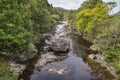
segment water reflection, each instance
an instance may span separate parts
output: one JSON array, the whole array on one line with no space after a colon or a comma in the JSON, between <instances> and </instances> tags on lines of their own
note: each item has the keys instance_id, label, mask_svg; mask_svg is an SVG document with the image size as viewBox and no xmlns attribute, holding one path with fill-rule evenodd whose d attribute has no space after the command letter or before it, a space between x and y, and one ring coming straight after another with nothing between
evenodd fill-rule
<instances>
[{"instance_id":1,"label":"water reflection","mask_svg":"<svg viewBox=\"0 0 120 80\"><path fill-rule=\"evenodd\" d=\"M49 66L50 68L52 67L57 68L59 67L55 65L59 65L63 67L64 67L64 66L68 68L68 72L64 74L61 75L56 73L57 72L50 72L45 69L41 69L41 71L35 70L34 71L34 66L39 58L41 57L39 56L38 56L33 59L29 61L28 62L27 68L26 69L23 73L21 77L22 78L24 79L22 80L113 80L114 78L107 69L103 67L99 64L87 58L87 55L89 51L90 53L88 46L92 45L90 43L84 40L79 36L71 35L71 40L70 45L71 43L71 49L68 54L68 56L65 60L57 62L50 63L45 66L45 67ZM62 24L61 24L57 27L60 27L60 30L64 31L61 26L65 26ZM60 32L62 31L57 30Z\"/></svg>"},{"instance_id":2,"label":"water reflection","mask_svg":"<svg viewBox=\"0 0 120 80\"><path fill-rule=\"evenodd\" d=\"M70 70L69 72L63 75L57 74L58 73L49 72L45 70L44 69L40 71L36 71L35 69L34 74L33 73L30 80L113 80L114 78L106 68L101 66L100 64L93 61L84 56L82 56L83 52L86 53L84 50L88 48L86 47L89 46L84 44L85 41L77 40L79 39L81 39L77 37L72 39L75 39L73 40L72 41L72 47L73 47L69 53L68 54L68 58L62 61L58 62L54 62L54 64L58 65L58 64L62 66L67 66ZM57 67L53 65L54 69L55 68ZM79 42L81 43L78 43Z\"/></svg>"},{"instance_id":3,"label":"water reflection","mask_svg":"<svg viewBox=\"0 0 120 80\"><path fill-rule=\"evenodd\" d=\"M70 69L69 72L63 75L58 74L53 72L49 72L45 70L44 69L40 71L34 70L34 72L31 76L30 80L113 80L113 76L107 71L107 69L101 66L99 65L101 64L96 63L93 61L89 59L85 58L78 57L72 52L74 51L70 51L68 55L70 56L66 59L62 61L58 62L54 62L54 64L58 65L58 64L64 67L65 66L66 66ZM58 67L53 65L54 69L55 68Z\"/></svg>"}]
</instances>

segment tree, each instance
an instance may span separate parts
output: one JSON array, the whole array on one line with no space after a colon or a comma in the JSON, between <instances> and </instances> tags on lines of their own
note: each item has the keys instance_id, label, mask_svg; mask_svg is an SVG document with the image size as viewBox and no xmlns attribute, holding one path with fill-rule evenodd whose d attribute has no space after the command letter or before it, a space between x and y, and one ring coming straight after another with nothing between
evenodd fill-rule
<instances>
[{"instance_id":1,"label":"tree","mask_svg":"<svg viewBox=\"0 0 120 80\"><path fill-rule=\"evenodd\" d=\"M23 46L29 43L30 39L31 35L32 37L31 30L31 21L29 17L29 10L28 12L29 5L23 5L21 4L19 5L16 0L1 0L0 3L0 24L1 22L0 27L0 46L1 44L0 49L0 54L10 55L11 53L15 52L21 48Z\"/></svg>"},{"instance_id":2,"label":"tree","mask_svg":"<svg viewBox=\"0 0 120 80\"><path fill-rule=\"evenodd\" d=\"M34 41L35 41L40 38L38 37L42 32L51 31L51 27L50 26L54 24L56 21L54 20L58 20L55 17L51 16L53 11L54 14L57 10L55 10L48 4L47 0L0 0L0 46L0 54L5 55L10 55L15 53L19 53L20 50L22 50L26 47L28 47L28 45ZM52 10L52 12L49 11ZM57 18L59 18L58 15Z\"/></svg>"},{"instance_id":3,"label":"tree","mask_svg":"<svg viewBox=\"0 0 120 80\"><path fill-rule=\"evenodd\" d=\"M96 4L100 3L101 5L103 3L102 0L86 0L86 2L85 0L81 6L78 11L80 11L86 9L90 9L94 8Z\"/></svg>"},{"instance_id":4,"label":"tree","mask_svg":"<svg viewBox=\"0 0 120 80\"><path fill-rule=\"evenodd\" d=\"M102 3L103 4L99 3L96 3L98 4L94 5L94 8L90 9L85 9L78 12L76 18L77 16L76 22L76 26L77 30L83 32L87 32L92 31L90 30L94 27L97 27L93 25L95 24L102 21L107 18L108 9L107 5Z\"/></svg>"},{"instance_id":5,"label":"tree","mask_svg":"<svg viewBox=\"0 0 120 80\"><path fill-rule=\"evenodd\" d=\"M116 2L108 2L107 4L109 8L109 14L111 12L113 8L117 6Z\"/></svg>"}]
</instances>

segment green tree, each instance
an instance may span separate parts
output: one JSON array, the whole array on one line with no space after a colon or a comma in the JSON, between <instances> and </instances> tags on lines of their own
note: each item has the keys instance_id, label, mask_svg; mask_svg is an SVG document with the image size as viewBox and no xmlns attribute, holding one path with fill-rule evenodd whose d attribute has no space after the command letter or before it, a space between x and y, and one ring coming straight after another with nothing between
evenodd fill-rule
<instances>
[{"instance_id":1,"label":"green tree","mask_svg":"<svg viewBox=\"0 0 120 80\"><path fill-rule=\"evenodd\" d=\"M0 33L0 54L9 55L11 55L13 53L19 53L19 51L24 49L24 47L28 47L29 44L38 39L39 39L40 34L44 32L49 32L54 28L50 26L52 25L53 26L56 22L57 19L58 21L59 15L56 14L59 13L60 13L59 10L53 8L48 4L47 0L0 0ZM55 15L57 16L54 16Z\"/></svg>"},{"instance_id":2,"label":"green tree","mask_svg":"<svg viewBox=\"0 0 120 80\"><path fill-rule=\"evenodd\" d=\"M23 46L29 43L30 41L30 37L32 36L31 31L31 21L29 17L29 13L31 13L27 10L29 9L29 5L26 5L18 4L16 0L0 0L0 24L1 22L0 27L0 46L1 44L0 49L0 54L10 55L11 53L15 52L21 48Z\"/></svg>"},{"instance_id":3,"label":"green tree","mask_svg":"<svg viewBox=\"0 0 120 80\"><path fill-rule=\"evenodd\" d=\"M93 25L99 22L101 22L109 16L107 16L108 10L108 9L107 5L103 3L102 4L100 3L96 3L98 4L94 5L94 8L90 9L85 9L78 12L76 18L77 16L76 23L76 27L78 31L85 32L90 32L92 28L97 27Z\"/></svg>"}]
</instances>

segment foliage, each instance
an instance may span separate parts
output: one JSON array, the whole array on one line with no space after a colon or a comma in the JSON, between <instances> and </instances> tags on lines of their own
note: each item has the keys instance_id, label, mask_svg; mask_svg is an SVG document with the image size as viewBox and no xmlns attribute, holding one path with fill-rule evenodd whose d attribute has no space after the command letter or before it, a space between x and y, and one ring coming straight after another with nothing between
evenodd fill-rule
<instances>
[{"instance_id":1,"label":"foliage","mask_svg":"<svg viewBox=\"0 0 120 80\"><path fill-rule=\"evenodd\" d=\"M100 48L100 52L103 52L103 54L106 60L115 67L116 71L120 77L120 28L119 30L120 26L120 15L119 13L114 15L108 15L108 13L117 5L113 2L105 3L101 1L103 0L86 0L81 6L77 12L76 14L76 18L74 22L75 22L76 29L80 32L83 33L84 38L85 38L90 41L94 44Z\"/></svg>"},{"instance_id":2,"label":"foliage","mask_svg":"<svg viewBox=\"0 0 120 80\"><path fill-rule=\"evenodd\" d=\"M114 16L114 17L106 21L109 21L107 22L106 27L110 27L107 29L102 30L104 31L100 31L102 32L102 36L103 36L103 32L104 33L106 37L103 39L108 39L107 44L109 44L105 47L107 48L105 49L103 54L104 54L106 60L114 66L115 66L116 70L116 71L120 77L120 29L119 31L120 25L120 21L119 20L120 16ZM102 39L99 38L100 41ZM102 44L100 45L104 45L106 44ZM97 42L101 43L99 41ZM104 46L103 47L104 49Z\"/></svg>"},{"instance_id":3,"label":"foliage","mask_svg":"<svg viewBox=\"0 0 120 80\"><path fill-rule=\"evenodd\" d=\"M107 18L107 15L108 9L107 5L103 3L101 4L102 3L98 3L91 9L85 9L78 12L76 18L76 27L78 31L85 32L90 32L92 28L97 27L93 25L97 23L98 23Z\"/></svg>"},{"instance_id":4,"label":"foliage","mask_svg":"<svg viewBox=\"0 0 120 80\"><path fill-rule=\"evenodd\" d=\"M108 49L104 52L105 59L114 66L115 66L116 70L116 71L120 76L120 46L114 46L116 47L112 47Z\"/></svg>"},{"instance_id":5,"label":"foliage","mask_svg":"<svg viewBox=\"0 0 120 80\"><path fill-rule=\"evenodd\" d=\"M96 4L100 3L98 4L102 4L103 3L102 0L88 0L84 1L84 2L81 6L78 11L80 11L86 9L93 9L96 5Z\"/></svg>"},{"instance_id":6,"label":"foliage","mask_svg":"<svg viewBox=\"0 0 120 80\"><path fill-rule=\"evenodd\" d=\"M23 6L25 5L20 4L22 5L17 4L17 1L13 0L1 0L0 3L0 24L1 22L0 27L0 46L1 44L0 49L3 49L1 50L0 51L0 53L6 55L10 55L10 53L19 49L24 45L28 44L29 41L30 43L30 36L32 35L31 32L31 22L29 17L29 13L25 12L27 11L30 12L28 11L29 5Z\"/></svg>"},{"instance_id":7,"label":"foliage","mask_svg":"<svg viewBox=\"0 0 120 80\"><path fill-rule=\"evenodd\" d=\"M29 45L29 44L38 39L41 33L51 31L52 26L57 22L55 21L59 19L59 15L57 15L57 13L61 14L59 13L61 12L56 9L52 8L47 2L47 0L0 0L0 46L0 54L10 56L16 53L20 53L18 52L25 47L28 47ZM52 15L54 16L51 16Z\"/></svg>"},{"instance_id":8,"label":"foliage","mask_svg":"<svg viewBox=\"0 0 120 80\"><path fill-rule=\"evenodd\" d=\"M70 10L70 11L65 13L64 16L65 19L69 21L68 22L72 25L74 25L75 18L76 12L75 10Z\"/></svg>"}]
</instances>

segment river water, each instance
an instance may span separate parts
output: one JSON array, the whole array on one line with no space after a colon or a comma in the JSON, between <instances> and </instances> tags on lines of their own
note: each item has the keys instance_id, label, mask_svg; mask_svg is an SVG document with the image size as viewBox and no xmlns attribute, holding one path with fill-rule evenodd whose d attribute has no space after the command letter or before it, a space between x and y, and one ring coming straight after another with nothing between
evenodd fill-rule
<instances>
[{"instance_id":1,"label":"river water","mask_svg":"<svg viewBox=\"0 0 120 80\"><path fill-rule=\"evenodd\" d=\"M54 68L57 68L62 66L63 67L67 67L68 69L68 71L64 74L60 74L46 71L45 69L41 69L40 71L34 69L34 66L39 58L40 58L40 55L37 55L35 58L28 61L26 69L20 77L21 78L24 80L114 80L114 78L111 74L106 68L101 66L99 63L95 62L87 57L88 52L89 54L88 47L90 44L79 36L74 36L76 35L73 34L69 35L70 41L70 50L67 55L69 56L65 59L61 61L58 61L50 63L47 65L46 66ZM65 29L65 24L67 23L63 23L59 24L56 28L55 35L57 37L64 36L62 35L69 37L65 34L67 34L67 31Z\"/></svg>"}]
</instances>

